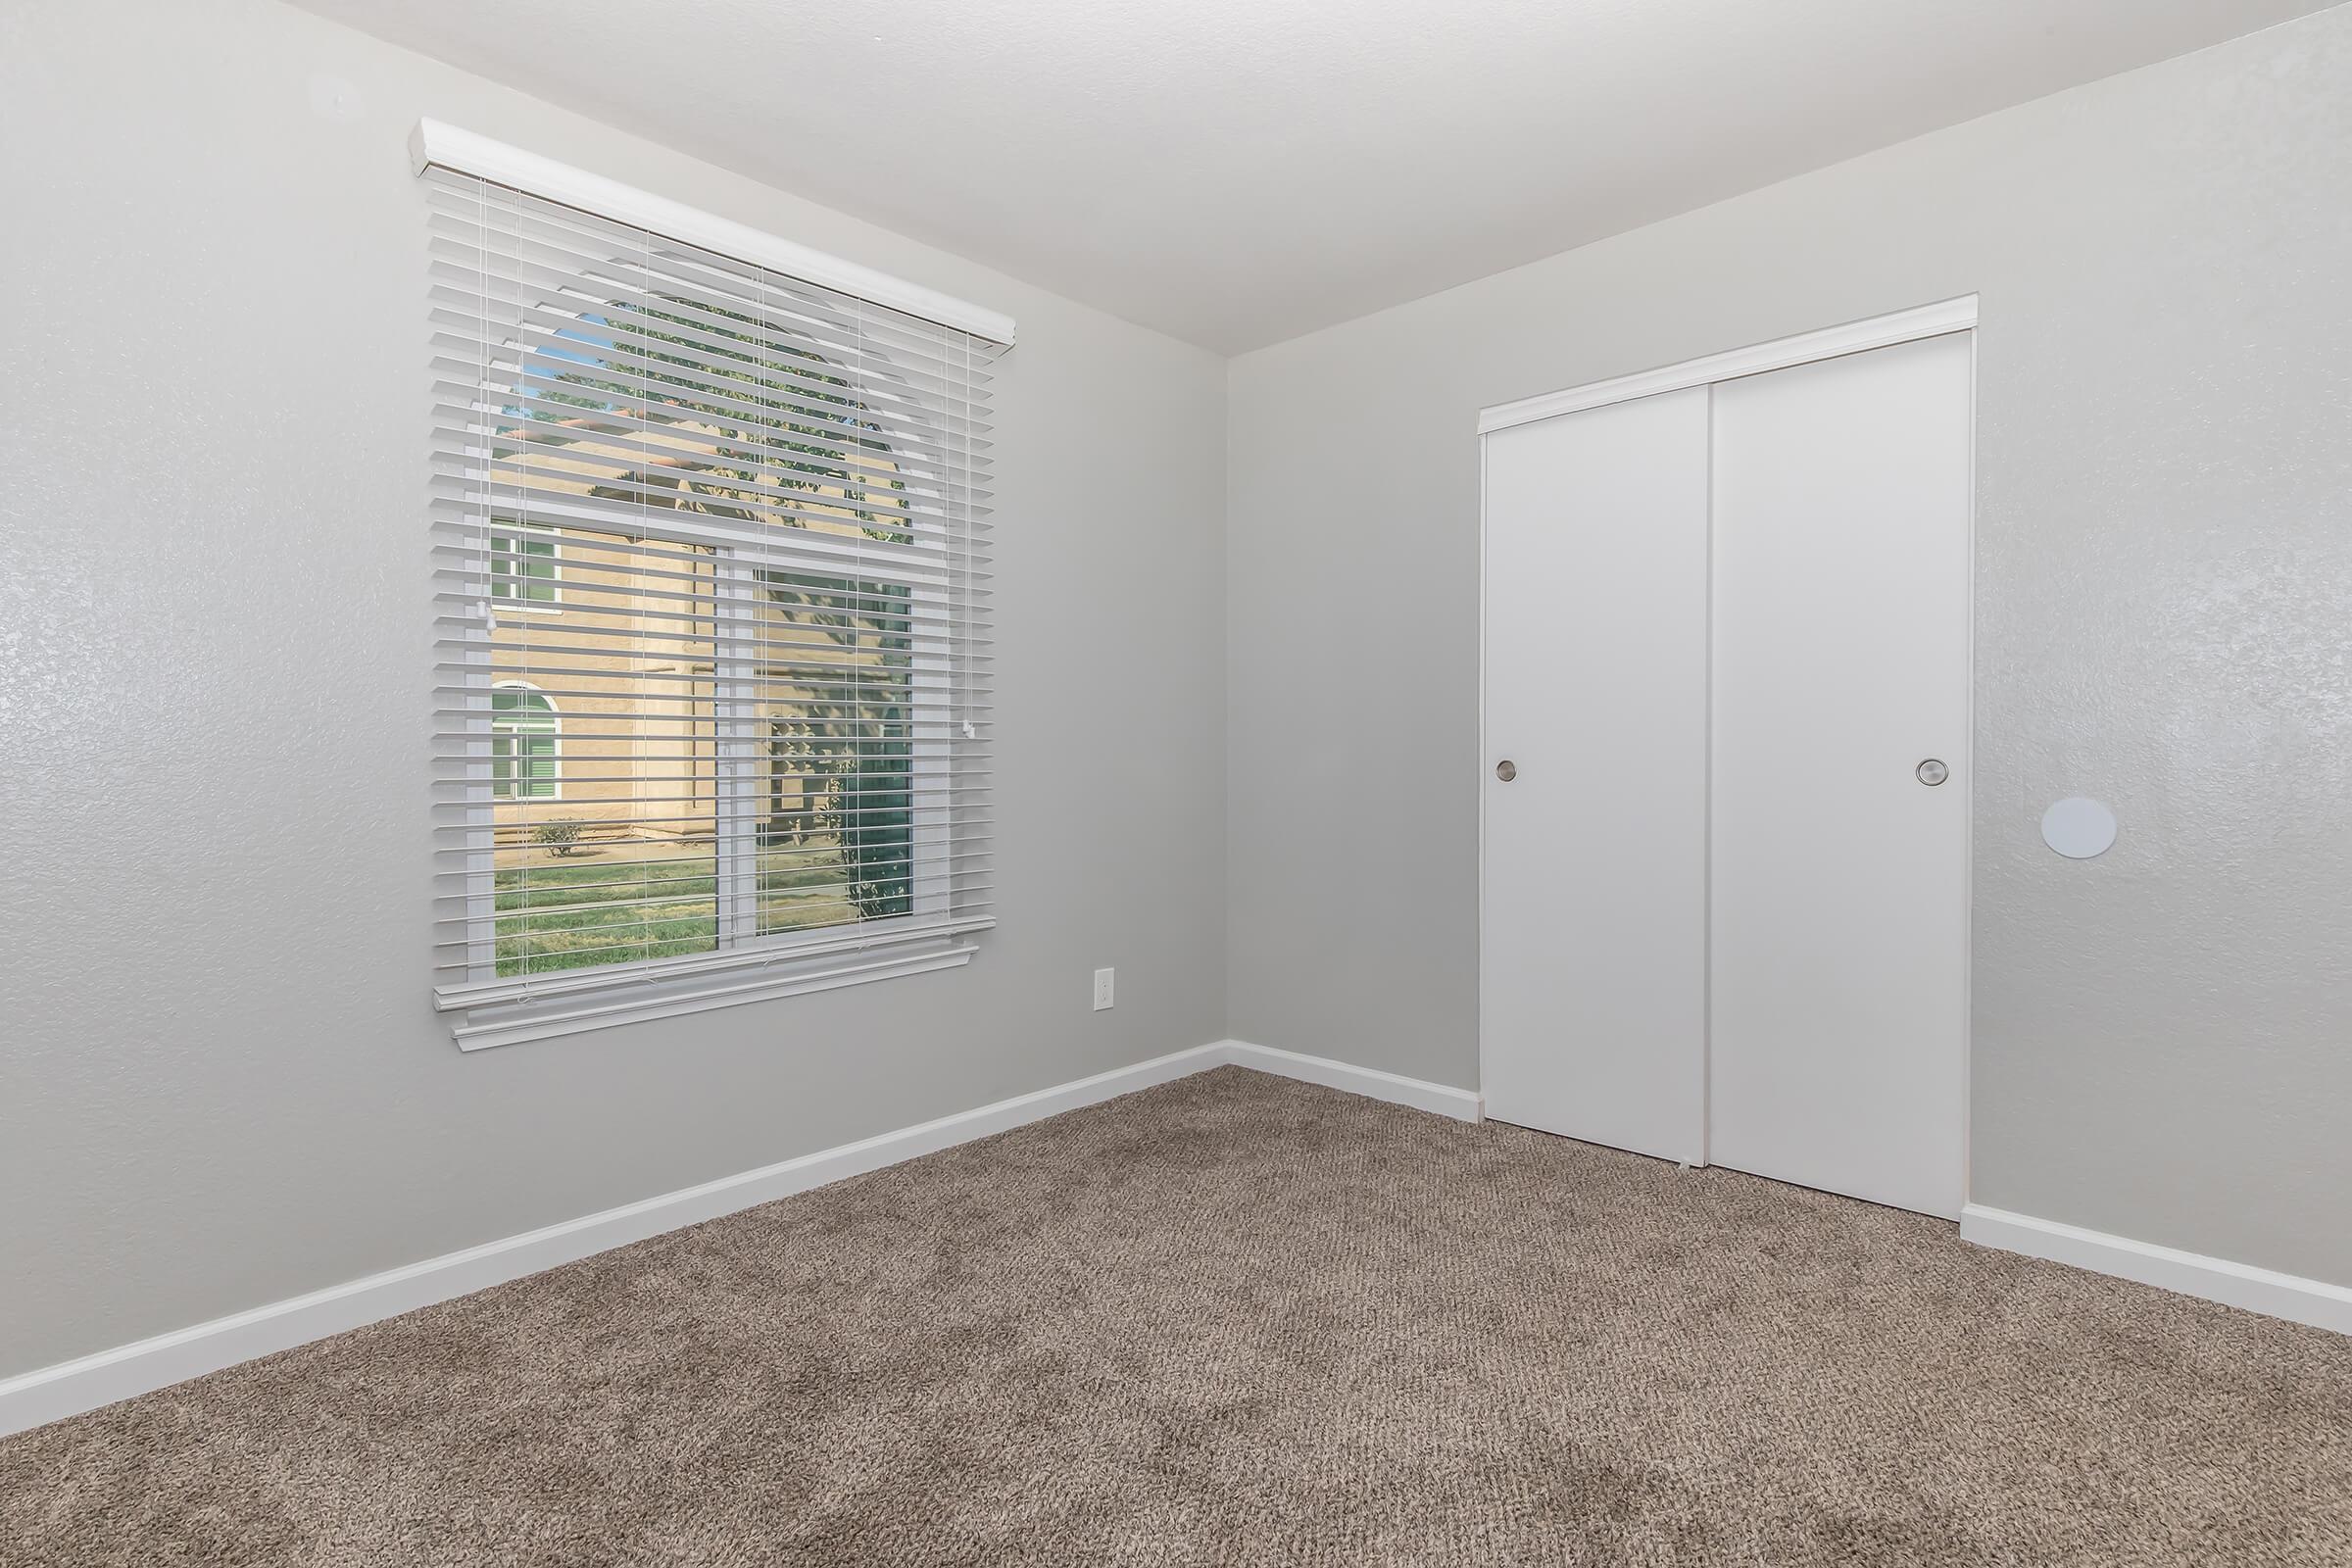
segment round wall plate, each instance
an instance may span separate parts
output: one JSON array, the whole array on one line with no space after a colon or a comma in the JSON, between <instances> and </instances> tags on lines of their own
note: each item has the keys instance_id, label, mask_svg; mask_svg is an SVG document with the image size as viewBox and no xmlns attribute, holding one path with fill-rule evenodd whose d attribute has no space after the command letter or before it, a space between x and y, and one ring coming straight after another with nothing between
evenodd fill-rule
<instances>
[{"instance_id":1,"label":"round wall plate","mask_svg":"<svg viewBox=\"0 0 2352 1568\"><path fill-rule=\"evenodd\" d=\"M2083 797L2072 797L2055 802L2044 813L2040 827L2045 842L2052 851L2070 858L2084 859L2098 857L2113 845L2118 833L2117 819L2110 808L2100 802Z\"/></svg>"}]
</instances>

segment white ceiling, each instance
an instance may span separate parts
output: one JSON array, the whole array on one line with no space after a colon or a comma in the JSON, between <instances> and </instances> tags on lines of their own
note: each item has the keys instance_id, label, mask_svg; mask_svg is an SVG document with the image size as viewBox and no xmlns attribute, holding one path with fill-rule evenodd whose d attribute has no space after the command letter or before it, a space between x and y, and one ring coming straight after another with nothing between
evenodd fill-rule
<instances>
[{"instance_id":1,"label":"white ceiling","mask_svg":"<svg viewBox=\"0 0 2352 1568\"><path fill-rule=\"evenodd\" d=\"M2050 92L2326 8L2324 0L296 0L309 9L1139 322L1231 353L1301 333Z\"/></svg>"}]
</instances>

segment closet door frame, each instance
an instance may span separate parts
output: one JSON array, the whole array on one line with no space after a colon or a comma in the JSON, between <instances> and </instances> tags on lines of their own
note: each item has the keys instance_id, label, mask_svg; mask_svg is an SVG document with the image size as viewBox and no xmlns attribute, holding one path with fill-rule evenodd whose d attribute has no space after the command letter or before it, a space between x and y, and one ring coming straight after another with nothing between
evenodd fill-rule
<instances>
[{"instance_id":1,"label":"closet door frame","mask_svg":"<svg viewBox=\"0 0 2352 1568\"><path fill-rule=\"evenodd\" d=\"M1970 1124L1973 1096L1973 956L1976 605L1975 365L1979 298L1972 294L1489 407L1480 412L1477 428L1481 443L1479 720L1480 806L1478 823L1480 948L1483 955L1488 855L1488 794L1483 777L1494 762L1488 732L1488 512L1485 479L1485 437L1498 430L1665 392L1687 389L1937 336L1966 332L1970 345L1970 491L1966 506L1968 682L1964 719L1970 744L1969 764L1955 781L1963 785L1963 835L1960 1037L1962 1201L1970 1197ZM1488 1043L1483 1010L1480 1025L1481 1080L1485 1083ZM1701 1105L1702 1164L1706 1159L1707 1106ZM1712 1077L1711 1043L1702 1084Z\"/></svg>"}]
</instances>

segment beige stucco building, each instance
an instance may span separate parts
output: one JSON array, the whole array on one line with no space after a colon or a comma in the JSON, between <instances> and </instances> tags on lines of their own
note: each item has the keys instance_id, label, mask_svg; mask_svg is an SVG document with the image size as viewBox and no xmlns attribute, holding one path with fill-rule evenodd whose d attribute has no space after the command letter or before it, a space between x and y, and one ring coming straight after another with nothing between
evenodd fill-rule
<instances>
[{"instance_id":1,"label":"beige stucco building","mask_svg":"<svg viewBox=\"0 0 2352 1568\"><path fill-rule=\"evenodd\" d=\"M577 439L559 446L539 435L501 462L528 465L530 505L484 521L492 603L492 795L501 867L581 857L707 854L723 813L732 826L748 814L763 848L810 844L826 833L825 797L848 753L904 744L912 674L906 590L886 580L743 567L718 546L687 542L671 524L699 515L736 528L799 529L886 555L906 516L894 466L878 455L852 478L812 476L805 493L757 493L727 462L722 434L685 421L647 434L605 434L585 416ZM570 494L640 508L650 531L629 536L564 516L548 498Z\"/></svg>"}]
</instances>

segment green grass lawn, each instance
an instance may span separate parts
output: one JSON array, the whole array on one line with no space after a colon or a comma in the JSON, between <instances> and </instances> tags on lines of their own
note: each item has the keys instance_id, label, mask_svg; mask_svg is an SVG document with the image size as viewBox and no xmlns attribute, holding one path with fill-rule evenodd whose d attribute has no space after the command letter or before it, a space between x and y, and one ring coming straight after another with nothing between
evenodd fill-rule
<instances>
[{"instance_id":1,"label":"green grass lawn","mask_svg":"<svg viewBox=\"0 0 2352 1568\"><path fill-rule=\"evenodd\" d=\"M495 872L497 973L506 976L712 951L717 939L714 861L707 857L523 866ZM847 874L831 853L813 855L806 848L761 853L759 878L761 933L842 924L858 918L847 897Z\"/></svg>"}]
</instances>

